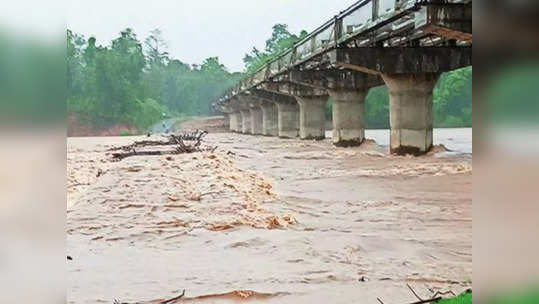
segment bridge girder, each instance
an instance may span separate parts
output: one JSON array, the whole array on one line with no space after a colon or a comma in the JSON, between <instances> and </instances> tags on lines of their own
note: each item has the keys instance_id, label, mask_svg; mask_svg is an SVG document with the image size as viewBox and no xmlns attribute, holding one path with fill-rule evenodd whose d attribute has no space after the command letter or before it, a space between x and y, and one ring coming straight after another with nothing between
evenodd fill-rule
<instances>
[{"instance_id":1,"label":"bridge girder","mask_svg":"<svg viewBox=\"0 0 539 304\"><path fill-rule=\"evenodd\" d=\"M303 85L295 83L288 81L267 81L260 85L261 89L272 92L293 97L305 97L324 96L328 96L327 90Z\"/></svg>"},{"instance_id":2,"label":"bridge girder","mask_svg":"<svg viewBox=\"0 0 539 304\"><path fill-rule=\"evenodd\" d=\"M442 46L440 47L399 47L359 48L341 48L331 51L331 62L334 66L376 75L387 74L439 73L445 72L472 65L472 47L465 46L455 47Z\"/></svg>"},{"instance_id":3,"label":"bridge girder","mask_svg":"<svg viewBox=\"0 0 539 304\"><path fill-rule=\"evenodd\" d=\"M255 98L257 98L264 101L277 103L282 104L287 104L296 103L296 101L294 97L287 95L277 93L270 91L263 90L257 89L252 89L248 91L248 94Z\"/></svg>"},{"instance_id":4,"label":"bridge girder","mask_svg":"<svg viewBox=\"0 0 539 304\"><path fill-rule=\"evenodd\" d=\"M319 89L334 90L364 90L384 84L381 78L374 75L343 69L331 69L329 70L295 70L279 76L284 80L294 83Z\"/></svg>"},{"instance_id":5,"label":"bridge girder","mask_svg":"<svg viewBox=\"0 0 539 304\"><path fill-rule=\"evenodd\" d=\"M246 97L246 96L242 95L237 95L228 99L227 108L228 113L241 111L244 110L248 110L251 106L250 107L251 100Z\"/></svg>"},{"instance_id":6,"label":"bridge girder","mask_svg":"<svg viewBox=\"0 0 539 304\"><path fill-rule=\"evenodd\" d=\"M293 97L317 97L328 96L327 90L299 84L288 81L266 81L260 85L263 90L269 91Z\"/></svg>"}]
</instances>

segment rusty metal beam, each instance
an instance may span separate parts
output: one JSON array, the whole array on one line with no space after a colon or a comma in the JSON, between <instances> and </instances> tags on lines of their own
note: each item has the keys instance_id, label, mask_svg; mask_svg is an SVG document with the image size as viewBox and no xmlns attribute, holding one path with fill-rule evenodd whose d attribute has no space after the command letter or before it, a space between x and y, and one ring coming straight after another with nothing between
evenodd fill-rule
<instances>
[{"instance_id":1,"label":"rusty metal beam","mask_svg":"<svg viewBox=\"0 0 539 304\"><path fill-rule=\"evenodd\" d=\"M472 43L472 4L459 4L455 3L451 5L443 4L434 5L434 4L427 5L421 8L416 14L415 28L419 30L449 39L453 39Z\"/></svg>"}]
</instances>

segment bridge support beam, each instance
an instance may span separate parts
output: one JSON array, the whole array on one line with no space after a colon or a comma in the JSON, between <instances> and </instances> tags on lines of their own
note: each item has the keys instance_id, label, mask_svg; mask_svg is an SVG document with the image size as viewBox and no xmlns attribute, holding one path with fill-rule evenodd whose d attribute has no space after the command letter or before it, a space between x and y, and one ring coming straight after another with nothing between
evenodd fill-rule
<instances>
[{"instance_id":1,"label":"bridge support beam","mask_svg":"<svg viewBox=\"0 0 539 304\"><path fill-rule=\"evenodd\" d=\"M325 138L325 104L329 96L313 96L311 97L296 97L300 110L299 118L300 124L300 129L299 131L301 139L310 139L321 140Z\"/></svg>"},{"instance_id":2,"label":"bridge support beam","mask_svg":"<svg viewBox=\"0 0 539 304\"><path fill-rule=\"evenodd\" d=\"M472 47L376 47L368 48L343 48L334 50L329 53L331 63L337 66L353 70L376 75L389 74L438 73L472 65Z\"/></svg>"},{"instance_id":3,"label":"bridge support beam","mask_svg":"<svg viewBox=\"0 0 539 304\"><path fill-rule=\"evenodd\" d=\"M262 113L263 117L262 119L263 123L263 130L262 134L266 136L279 136L278 112L277 105L272 102L263 102L261 106Z\"/></svg>"},{"instance_id":4,"label":"bridge support beam","mask_svg":"<svg viewBox=\"0 0 539 304\"><path fill-rule=\"evenodd\" d=\"M241 113L239 112L231 112L233 113L229 113L230 127L229 126L230 131L235 132L241 132L242 130L242 120Z\"/></svg>"},{"instance_id":5,"label":"bridge support beam","mask_svg":"<svg viewBox=\"0 0 539 304\"><path fill-rule=\"evenodd\" d=\"M256 135L262 135L263 133L263 115L262 110L259 106L255 106L250 108L251 120L251 134Z\"/></svg>"},{"instance_id":6,"label":"bridge support beam","mask_svg":"<svg viewBox=\"0 0 539 304\"><path fill-rule=\"evenodd\" d=\"M365 99L368 89L359 90L340 89L336 90L328 90L333 103L333 141L334 145L341 147L359 146L364 141L365 137L364 119L365 115Z\"/></svg>"},{"instance_id":7,"label":"bridge support beam","mask_svg":"<svg viewBox=\"0 0 539 304\"><path fill-rule=\"evenodd\" d=\"M383 74L382 76L388 88L390 96L390 150L392 154L404 155L407 154L419 155L427 153L433 147L433 90L435 85L439 78L439 73L418 73L414 74Z\"/></svg>"},{"instance_id":8,"label":"bridge support beam","mask_svg":"<svg viewBox=\"0 0 539 304\"><path fill-rule=\"evenodd\" d=\"M294 138L298 136L299 126L299 106L295 103L277 103L278 113L278 134L280 138Z\"/></svg>"},{"instance_id":9,"label":"bridge support beam","mask_svg":"<svg viewBox=\"0 0 539 304\"><path fill-rule=\"evenodd\" d=\"M246 134L250 134L251 132L251 114L250 110L241 110L240 113L241 113L242 123L242 128L241 133Z\"/></svg>"}]
</instances>

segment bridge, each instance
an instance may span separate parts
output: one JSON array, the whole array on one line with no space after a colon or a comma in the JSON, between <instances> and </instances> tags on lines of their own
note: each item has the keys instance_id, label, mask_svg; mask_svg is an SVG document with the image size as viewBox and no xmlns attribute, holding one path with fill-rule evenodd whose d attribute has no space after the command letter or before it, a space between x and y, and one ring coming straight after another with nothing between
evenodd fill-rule
<instances>
[{"instance_id":1,"label":"bridge","mask_svg":"<svg viewBox=\"0 0 539 304\"><path fill-rule=\"evenodd\" d=\"M248 75L212 104L215 109L228 115L231 131L254 135L278 136L284 138L325 139L325 103L330 97L333 102L333 143L337 146L358 146L364 141L365 98L370 88L384 84L388 87L390 98L390 152L399 155L407 154L422 155L433 147L433 90L441 73L472 65L472 0L362 0L343 11L253 73Z\"/></svg>"}]
</instances>

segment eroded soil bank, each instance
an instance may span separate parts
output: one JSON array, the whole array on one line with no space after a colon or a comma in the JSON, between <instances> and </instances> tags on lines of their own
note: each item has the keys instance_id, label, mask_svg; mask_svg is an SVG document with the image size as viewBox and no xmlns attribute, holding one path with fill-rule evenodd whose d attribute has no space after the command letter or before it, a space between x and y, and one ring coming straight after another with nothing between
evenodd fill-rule
<instances>
[{"instance_id":1,"label":"eroded soil bank","mask_svg":"<svg viewBox=\"0 0 539 304\"><path fill-rule=\"evenodd\" d=\"M387 303L405 303L417 300L406 286L407 282L425 299L437 290L452 290L457 293L471 287L472 261L472 220L471 216L472 166L470 154L433 153L421 158L388 156L385 148L370 140L358 148L343 149L332 147L330 140L316 142L222 133L208 135L206 142L220 147L214 152L184 155L131 157L119 162L111 162L105 151L114 146L125 145L142 138L68 138L68 155L67 251L73 260L68 262L68 303L112 303L115 298L125 302L173 298L186 289L186 295L177 303L377 303L377 296Z\"/></svg>"}]
</instances>

